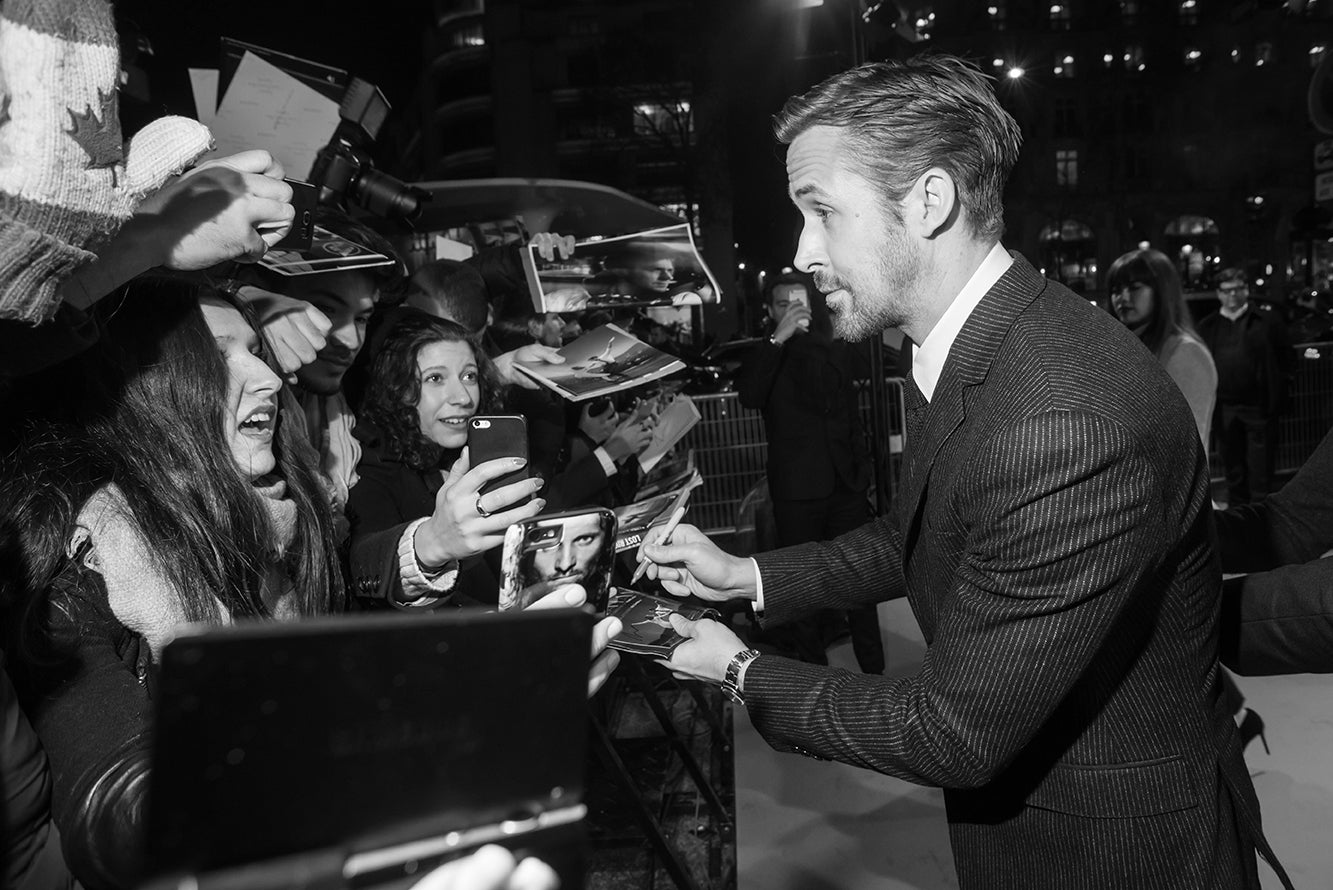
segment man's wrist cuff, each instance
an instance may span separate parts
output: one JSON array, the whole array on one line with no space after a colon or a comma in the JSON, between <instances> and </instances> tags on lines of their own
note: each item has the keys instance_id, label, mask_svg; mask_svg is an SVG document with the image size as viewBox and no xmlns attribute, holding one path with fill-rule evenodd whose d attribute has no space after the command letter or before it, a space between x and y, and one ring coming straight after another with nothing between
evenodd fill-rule
<instances>
[{"instance_id":1,"label":"man's wrist cuff","mask_svg":"<svg viewBox=\"0 0 1333 890\"><path fill-rule=\"evenodd\" d=\"M614 460L603 446L597 446L593 452L596 456L601 466L607 477L611 477L616 475L618 470Z\"/></svg>"},{"instance_id":2,"label":"man's wrist cuff","mask_svg":"<svg viewBox=\"0 0 1333 890\"><path fill-rule=\"evenodd\" d=\"M753 567L755 579L756 593L752 608L757 616L761 615L764 610L764 597L762 577L757 560L750 556L750 561Z\"/></svg>"}]
</instances>

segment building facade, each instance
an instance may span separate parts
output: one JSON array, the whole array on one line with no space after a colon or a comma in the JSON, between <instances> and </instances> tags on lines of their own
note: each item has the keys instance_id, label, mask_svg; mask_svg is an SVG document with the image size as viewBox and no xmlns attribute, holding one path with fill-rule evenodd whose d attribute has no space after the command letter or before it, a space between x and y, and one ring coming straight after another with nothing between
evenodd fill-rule
<instances>
[{"instance_id":1,"label":"building facade","mask_svg":"<svg viewBox=\"0 0 1333 890\"><path fill-rule=\"evenodd\" d=\"M1314 149L1323 138L1307 115L1307 96L1314 71L1333 42L1328 0L1292 4L1227 0L942 0L912 11L930 38L920 43L881 43L882 52L899 55L926 47L970 57L995 74L1000 99L1019 121L1026 139L1006 197L1008 243L1038 263L1048 275L1094 297L1102 291L1104 271L1116 256L1145 242L1174 258L1189 289L1207 289L1220 267L1245 266L1275 300L1290 286L1326 286L1329 267L1327 217L1314 202Z\"/></svg>"}]
</instances>

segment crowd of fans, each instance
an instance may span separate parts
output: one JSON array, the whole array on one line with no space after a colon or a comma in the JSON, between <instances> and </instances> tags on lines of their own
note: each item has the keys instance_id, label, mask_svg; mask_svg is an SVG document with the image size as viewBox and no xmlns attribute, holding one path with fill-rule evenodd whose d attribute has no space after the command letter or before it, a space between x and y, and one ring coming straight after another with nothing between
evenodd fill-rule
<instances>
[{"instance_id":1,"label":"crowd of fans","mask_svg":"<svg viewBox=\"0 0 1333 890\"><path fill-rule=\"evenodd\" d=\"M514 359L561 361L553 347L575 327L526 312L530 342L502 353L488 334L486 308L497 303L471 266L442 262L417 271L409 280L401 265L282 279L257 267L232 268L191 260L144 273L90 300L86 318L65 327L90 341L67 358L7 379L5 397L13 410L0 495L11 508L4 589L11 677L54 776L51 807L70 869L85 887L130 887L139 878L153 665L167 642L187 621L221 625L245 618L284 620L361 608L495 607L502 535L511 524L540 514L587 504L618 505L633 499L637 455L651 442L652 417L605 401L570 407L548 397L514 369ZM483 485L515 469L506 459L471 465L467 454L468 418L528 404L534 475L482 494ZM393 257L390 245L337 211L320 210L319 225ZM597 628L590 694L614 668L618 656L604 647L620 626L608 617ZM231 204L282 178L271 158L226 196ZM576 585L553 591L539 606L579 605L585 593ZM164 274L189 265L208 267L207 274ZM358 376L360 394L351 399L344 383ZM220 197L213 187L194 200Z\"/></svg>"},{"instance_id":2,"label":"crowd of fans","mask_svg":"<svg viewBox=\"0 0 1333 890\"><path fill-rule=\"evenodd\" d=\"M514 253L408 271L384 238L336 209L319 209L318 225L395 261L385 266L285 277L254 264L292 225L291 190L280 164L263 149L194 164L210 144L207 130L175 117L144 128L123 156L118 126L94 165L64 126L63 106L115 94L115 35L107 5L75 2L69 18L7 4L0 34L4 55L37 32L46 52L27 59L52 77L45 89L5 93L0 133L3 248L0 260L0 396L10 417L3 434L0 500L6 504L0 596L4 617L3 827L5 887L131 887L140 882L151 756L150 717L160 653L185 624L225 625L245 619L288 620L358 609L495 606L498 547L509 524L561 507L623 500L634 456L650 442L652 418L603 404L579 420L515 370L515 360L561 362L554 348L579 329L571 321L534 315ZM468 462L466 419L504 408L517 391L534 403L533 475L481 495L482 485L515 469L513 461ZM550 887L550 869L493 849L429 879L438 887ZM616 667L618 655L605 647L620 625L609 617L595 626L589 669L590 696ZM577 583L557 588L531 608L579 607L586 593ZM540 234L533 242L547 254L569 249L572 239Z\"/></svg>"}]
</instances>

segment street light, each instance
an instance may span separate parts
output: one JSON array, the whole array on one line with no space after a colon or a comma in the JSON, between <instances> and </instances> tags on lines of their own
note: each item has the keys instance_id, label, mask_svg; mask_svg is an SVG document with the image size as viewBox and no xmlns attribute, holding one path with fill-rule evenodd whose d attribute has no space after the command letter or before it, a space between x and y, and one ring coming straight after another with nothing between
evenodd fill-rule
<instances>
[{"instance_id":1,"label":"street light","mask_svg":"<svg viewBox=\"0 0 1333 890\"><path fill-rule=\"evenodd\" d=\"M1017 80L1021 78L1025 75L1025 71L1022 67L1016 66L1009 69L1007 73L1007 77L1012 80Z\"/></svg>"}]
</instances>

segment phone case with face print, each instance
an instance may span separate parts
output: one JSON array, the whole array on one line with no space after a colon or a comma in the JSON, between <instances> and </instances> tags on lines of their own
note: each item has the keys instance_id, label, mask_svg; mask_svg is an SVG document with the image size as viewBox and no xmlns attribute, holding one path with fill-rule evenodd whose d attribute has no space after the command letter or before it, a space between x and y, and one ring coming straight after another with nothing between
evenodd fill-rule
<instances>
[{"instance_id":1,"label":"phone case with face print","mask_svg":"<svg viewBox=\"0 0 1333 890\"><path fill-rule=\"evenodd\" d=\"M597 614L605 613L614 558L617 523L614 514L605 508L589 508L580 510L540 516L510 526L506 533L502 552L499 609L526 608L549 593L565 585L577 583L584 587L589 604Z\"/></svg>"}]
</instances>

